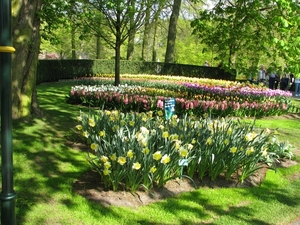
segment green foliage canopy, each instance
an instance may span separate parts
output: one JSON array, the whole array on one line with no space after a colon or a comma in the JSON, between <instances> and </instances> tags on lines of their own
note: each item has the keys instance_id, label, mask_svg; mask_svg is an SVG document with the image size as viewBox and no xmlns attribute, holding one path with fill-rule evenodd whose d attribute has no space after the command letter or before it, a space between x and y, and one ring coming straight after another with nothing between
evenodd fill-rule
<instances>
[{"instance_id":1,"label":"green foliage canopy","mask_svg":"<svg viewBox=\"0 0 300 225\"><path fill-rule=\"evenodd\" d=\"M284 0L256 0L252 1L240 0L235 1L221 0L212 8L201 11L198 18L192 21L193 33L202 39L203 43L218 50L221 58L228 66L238 69L246 68L250 69L257 66L260 63L265 63L274 64L279 67L293 73L297 76L300 76L299 57L300 50L299 41L299 28L300 21L299 17L300 11L300 5L294 1ZM263 59L263 55L267 56L267 60Z\"/></svg>"}]
</instances>

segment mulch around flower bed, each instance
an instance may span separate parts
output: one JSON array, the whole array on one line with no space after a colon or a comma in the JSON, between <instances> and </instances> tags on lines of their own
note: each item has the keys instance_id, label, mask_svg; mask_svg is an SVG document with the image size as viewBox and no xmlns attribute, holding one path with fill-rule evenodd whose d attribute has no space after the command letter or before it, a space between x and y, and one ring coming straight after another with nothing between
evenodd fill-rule
<instances>
[{"instance_id":1,"label":"mulch around flower bed","mask_svg":"<svg viewBox=\"0 0 300 225\"><path fill-rule=\"evenodd\" d=\"M230 180L226 180L223 176L219 176L216 180L213 181L207 178L200 180L196 178L192 181L186 178L173 180L169 180L164 187L160 188L155 187L150 192L143 190L138 190L135 194L127 191L114 191L106 189L101 182L99 174L94 170L83 173L81 177L73 182L73 191L89 200L103 205L108 207L112 205L134 208L162 200L167 198L174 197L184 192L189 192L195 190L195 183L197 188L249 188L257 186L264 180L268 168L263 167L241 184L234 176ZM283 167L288 167L297 164L297 162L292 160L286 160L281 162L278 166Z\"/></svg>"}]
</instances>

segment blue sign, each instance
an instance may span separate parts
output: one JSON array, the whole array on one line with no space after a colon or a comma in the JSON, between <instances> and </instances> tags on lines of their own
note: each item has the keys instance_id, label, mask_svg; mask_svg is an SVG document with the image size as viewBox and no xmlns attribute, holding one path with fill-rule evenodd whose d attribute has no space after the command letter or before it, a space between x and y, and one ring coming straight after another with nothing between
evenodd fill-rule
<instances>
[{"instance_id":1,"label":"blue sign","mask_svg":"<svg viewBox=\"0 0 300 225\"><path fill-rule=\"evenodd\" d=\"M169 99L165 99L164 102L164 111L165 119L168 120L171 118L175 111L175 104L176 102L174 98L167 98Z\"/></svg>"}]
</instances>

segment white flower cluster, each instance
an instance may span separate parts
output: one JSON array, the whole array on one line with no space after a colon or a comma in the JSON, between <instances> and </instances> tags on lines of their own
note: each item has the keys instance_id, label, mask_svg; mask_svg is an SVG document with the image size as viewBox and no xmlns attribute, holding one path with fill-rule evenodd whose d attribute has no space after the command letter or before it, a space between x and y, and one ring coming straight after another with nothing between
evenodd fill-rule
<instances>
[{"instance_id":1,"label":"white flower cluster","mask_svg":"<svg viewBox=\"0 0 300 225\"><path fill-rule=\"evenodd\" d=\"M141 86L131 85L129 86L126 84L117 86L109 85L79 85L73 86L71 87L71 91L76 92L82 91L89 92L116 92L121 93L139 91L139 92L143 91L143 88Z\"/></svg>"}]
</instances>

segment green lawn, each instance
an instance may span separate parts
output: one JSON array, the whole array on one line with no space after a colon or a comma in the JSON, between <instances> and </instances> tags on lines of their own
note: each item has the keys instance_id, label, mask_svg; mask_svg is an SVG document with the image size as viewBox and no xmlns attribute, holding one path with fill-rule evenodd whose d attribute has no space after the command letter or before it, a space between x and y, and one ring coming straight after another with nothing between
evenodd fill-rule
<instances>
[{"instance_id":1,"label":"green lawn","mask_svg":"<svg viewBox=\"0 0 300 225\"><path fill-rule=\"evenodd\" d=\"M16 204L16 210L17 224L45 224L49 225L60 224L84 224L91 225L95 224L130 225L140 224L144 225L191 224L252 224L262 225L273 224L287 224L300 216L300 179L292 178L300 175L300 164L286 169L282 168L276 172L268 171L266 178L260 187L250 188L223 188L217 189L203 188L183 194L178 197L168 199L133 210L127 208L114 206L107 208L88 201L72 191L72 184L84 172L91 168L86 159L86 153L80 150L70 143L74 143L73 127L77 124L76 118L81 110L88 110L83 107L65 104L65 98L72 84L68 82L56 83L42 84L38 86L38 100L44 114L42 118L13 121L14 178L14 186L17 193ZM288 140L294 145L295 149L299 149L297 136L300 132L299 117L287 119L283 117L277 118L257 119L257 125L272 128L277 128L281 135L282 140Z\"/></svg>"}]
</instances>

